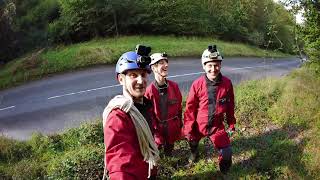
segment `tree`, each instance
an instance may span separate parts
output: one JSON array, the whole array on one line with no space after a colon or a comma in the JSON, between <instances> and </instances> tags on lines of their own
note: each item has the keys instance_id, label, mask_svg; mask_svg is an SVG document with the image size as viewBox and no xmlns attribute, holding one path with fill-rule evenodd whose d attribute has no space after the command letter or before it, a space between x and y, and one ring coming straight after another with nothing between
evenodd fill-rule
<instances>
[{"instance_id":1,"label":"tree","mask_svg":"<svg viewBox=\"0 0 320 180\"><path fill-rule=\"evenodd\" d=\"M306 48L306 50L311 59L317 60L320 61L320 2L316 0L306 0L306 1L302 3L302 4L305 9L305 14L304 12L305 20L305 26L303 30L304 35L305 35L304 39Z\"/></svg>"},{"instance_id":2,"label":"tree","mask_svg":"<svg viewBox=\"0 0 320 180\"><path fill-rule=\"evenodd\" d=\"M117 35L121 33L129 33L136 30L135 27L139 19L139 13L140 15L144 7L140 8L138 0L124 0L120 1L106 0L74 0L70 1L58 0L61 7L61 15L58 20L50 24L49 29L50 36L54 42L75 42L88 40L95 37L99 37L109 35Z\"/></svg>"},{"instance_id":3,"label":"tree","mask_svg":"<svg viewBox=\"0 0 320 180\"><path fill-rule=\"evenodd\" d=\"M296 25L299 27L295 28L301 31L296 34L302 34L303 38L302 37L304 44L304 49L307 54L311 60L320 60L320 2L317 0L283 0L281 1L284 5L292 7L291 13L296 14L301 10L303 11L304 23L301 25Z\"/></svg>"},{"instance_id":4,"label":"tree","mask_svg":"<svg viewBox=\"0 0 320 180\"><path fill-rule=\"evenodd\" d=\"M204 8L205 4L200 1L186 0L178 0L174 1L166 0L155 0L153 1L149 0L145 0L144 3L146 7L145 8L147 11L145 18L144 25L148 27L149 31L156 34L164 34L187 35L202 35L207 34L210 30L208 27L209 22L207 13L209 12Z\"/></svg>"},{"instance_id":5,"label":"tree","mask_svg":"<svg viewBox=\"0 0 320 180\"><path fill-rule=\"evenodd\" d=\"M59 9L57 2L57 0L26 0L22 1L14 0L0 0L0 5L0 60L7 62L13 59L26 52L34 49L38 47L42 47L47 45L47 31L48 23L57 18Z\"/></svg>"},{"instance_id":6,"label":"tree","mask_svg":"<svg viewBox=\"0 0 320 180\"><path fill-rule=\"evenodd\" d=\"M15 42L13 27L13 20L16 13L16 8L14 3L10 0L6 1L0 1L0 64L7 62L10 59L14 58L15 56L14 50Z\"/></svg>"}]
</instances>

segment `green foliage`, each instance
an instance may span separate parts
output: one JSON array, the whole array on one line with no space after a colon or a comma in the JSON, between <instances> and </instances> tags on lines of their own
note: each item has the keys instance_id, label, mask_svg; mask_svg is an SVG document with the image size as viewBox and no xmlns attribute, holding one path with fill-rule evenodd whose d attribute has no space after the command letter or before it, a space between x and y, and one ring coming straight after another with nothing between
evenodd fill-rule
<instances>
[{"instance_id":1,"label":"green foliage","mask_svg":"<svg viewBox=\"0 0 320 180\"><path fill-rule=\"evenodd\" d=\"M23 52L29 51L36 47L47 46L47 30L48 24L59 17L59 8L57 0L29 0L27 1L20 1L16 2L17 12L17 17L15 21L15 28L17 33L19 37L18 42L19 40L19 47L23 49Z\"/></svg>"},{"instance_id":2,"label":"green foliage","mask_svg":"<svg viewBox=\"0 0 320 180\"><path fill-rule=\"evenodd\" d=\"M290 178L297 179L304 178L319 177L319 165L315 162L319 160L318 152L319 136L318 130L320 105L318 88L320 84L319 73L319 63L311 63L292 73L287 77L280 80L266 80L258 82L250 82L239 86L236 91L237 105L237 117L241 127L249 127L253 125L252 122L248 122L244 117L257 118L259 125L257 130L252 133L262 132L264 128L271 129L271 136L269 131L264 135L260 135L258 139L253 139L247 142L240 139L235 139L234 151L236 154L251 147L255 147L256 151L247 162L238 168L236 164L238 178L239 174L248 174L247 170L243 169L244 165L246 168L255 167L259 172L251 171L246 177L255 178L258 173L258 177L279 178ZM275 123L282 128L279 130L272 130L273 125L269 123ZM246 130L240 134L246 137ZM273 95L268 95L271 91ZM287 163L279 163L285 161ZM269 97L264 99L263 97Z\"/></svg>"},{"instance_id":3,"label":"green foliage","mask_svg":"<svg viewBox=\"0 0 320 180\"><path fill-rule=\"evenodd\" d=\"M103 132L102 121L98 120L93 123L80 125L82 126L80 127L71 129L64 133L63 132L62 139L65 148L70 149L75 149L80 146L84 146L89 144L103 147Z\"/></svg>"},{"instance_id":4,"label":"green foliage","mask_svg":"<svg viewBox=\"0 0 320 180\"><path fill-rule=\"evenodd\" d=\"M301 47L304 46L303 50L307 55L310 60L314 61L318 61L320 58L320 22L319 20L320 16L320 3L319 1L307 0L302 0L288 1L282 0L281 2L290 7L292 7L291 13L297 15L298 13L302 13L303 15L303 23L301 24L297 24L296 27L296 37L297 41L296 45L300 52L301 53ZM301 58L305 57L301 54L300 54Z\"/></svg>"},{"instance_id":5,"label":"green foliage","mask_svg":"<svg viewBox=\"0 0 320 180\"><path fill-rule=\"evenodd\" d=\"M103 158L104 152L102 121L97 121L94 123L83 124L80 128L71 129L62 134L58 134L47 136L37 133L33 134L30 140L24 142L8 139L4 137L0 137L0 163L0 177L19 179L44 179L48 178L59 179L101 179L103 171L104 162Z\"/></svg>"},{"instance_id":6,"label":"green foliage","mask_svg":"<svg viewBox=\"0 0 320 180\"><path fill-rule=\"evenodd\" d=\"M256 133L249 135L242 134L234 140L233 150L235 159L233 170L230 176L234 178L238 178L241 177L249 179L255 179L259 177L258 179L297 179L310 178L305 166L301 160L303 156L303 148L292 141L288 132L284 127L266 132L256 129L260 133Z\"/></svg>"},{"instance_id":7,"label":"green foliage","mask_svg":"<svg viewBox=\"0 0 320 180\"><path fill-rule=\"evenodd\" d=\"M16 7L12 0L8 0L6 1L0 1L0 52L0 64L7 62L9 59L13 59L17 56L14 51L15 49L16 51L15 45L13 41L15 39L14 36L15 36L13 24L13 20L16 13Z\"/></svg>"},{"instance_id":8,"label":"green foliage","mask_svg":"<svg viewBox=\"0 0 320 180\"><path fill-rule=\"evenodd\" d=\"M31 155L31 147L24 142L21 142L16 140L8 139L2 136L0 136L0 162L10 163L14 163L24 158L29 158Z\"/></svg>"},{"instance_id":9,"label":"green foliage","mask_svg":"<svg viewBox=\"0 0 320 180\"><path fill-rule=\"evenodd\" d=\"M320 64L313 62L292 73L288 76L279 80L271 79L243 83L236 88L236 101L237 109L236 113L239 129L233 138L232 144L233 154L233 165L227 177L234 179L316 179L320 177L319 171L320 120L320 105L318 88L320 84ZM68 130L62 134L47 136L39 134L34 134L31 139L26 142L22 142L0 137L0 178L5 179L101 179L103 172L103 160L104 150L102 124L100 120L93 123L85 124L78 128ZM225 178L218 172L217 161L218 155L216 151L210 151L214 148L207 145L205 140L200 141L199 149L200 153L200 161L190 166L187 165L190 153L188 144L184 139L175 144L175 148L172 157L162 157L159 163L159 179L221 179Z\"/></svg>"},{"instance_id":10,"label":"green foliage","mask_svg":"<svg viewBox=\"0 0 320 180\"><path fill-rule=\"evenodd\" d=\"M34 159L23 159L12 166L8 171L12 179L43 179L46 177L44 173L45 173L44 168L44 162L40 162Z\"/></svg>"},{"instance_id":11,"label":"green foliage","mask_svg":"<svg viewBox=\"0 0 320 180\"><path fill-rule=\"evenodd\" d=\"M49 29L50 39L55 42L74 42L86 40L96 37L111 35L128 34L137 33L150 34L201 35L211 35L227 40L249 42L255 45L263 45L271 41L275 41L267 48L278 48L287 52L291 52L291 43L290 38L292 34L290 30L292 25L292 18L287 18L291 15L284 8L270 0L256 1L258 0L243 0L239 1L235 0L221 1L216 0L196 1L187 0L169 1L158 0L156 1L145 0L141 1L129 0L119 2L102 0L96 1L80 1L59 1L61 8L61 17L56 21L49 25ZM277 28L272 29L272 34L268 37L269 31L267 27L271 25ZM259 41L254 37L259 37ZM266 5L267 9L263 9Z\"/></svg>"},{"instance_id":12,"label":"green foliage","mask_svg":"<svg viewBox=\"0 0 320 180\"><path fill-rule=\"evenodd\" d=\"M319 71L317 74L317 68L319 68L319 64L315 69L309 68L304 68L297 70L284 80L286 84L283 90L283 95L273 107L269 110L269 114L273 120L281 124L288 124L302 126L307 126L311 125L310 122L314 122L314 115L319 111L320 105L320 99L319 88L320 84L319 79Z\"/></svg>"},{"instance_id":13,"label":"green foliage","mask_svg":"<svg viewBox=\"0 0 320 180\"><path fill-rule=\"evenodd\" d=\"M293 28L294 30L293 17L290 13L289 15L288 11L282 6L283 5L271 3L269 0L268 6L265 8L266 14L269 17L267 23L266 28L266 32L265 45L267 49L275 49L283 51L288 53L293 51L294 39Z\"/></svg>"},{"instance_id":14,"label":"green foliage","mask_svg":"<svg viewBox=\"0 0 320 180\"><path fill-rule=\"evenodd\" d=\"M48 24L59 16L59 9L58 5L57 0L34 0L16 1L10 0L4 2L6 6L0 6L0 35L0 61L4 61L7 62L29 51L31 51L39 47L48 46L47 36L47 32ZM2 15L3 9L6 12L4 16Z\"/></svg>"},{"instance_id":15,"label":"green foliage","mask_svg":"<svg viewBox=\"0 0 320 180\"><path fill-rule=\"evenodd\" d=\"M312 60L319 60L320 58L320 20L319 22L320 16L320 2L318 1L307 0L301 5L304 6L305 12L304 10L304 15L306 19L305 25L303 29L304 38L306 51Z\"/></svg>"},{"instance_id":16,"label":"green foliage","mask_svg":"<svg viewBox=\"0 0 320 180\"><path fill-rule=\"evenodd\" d=\"M183 0L175 1L167 1L159 0L155 1L145 0L146 8L148 16L147 17L149 23L145 25L152 33L161 34L165 34L188 35L202 35L207 34L210 30L208 27L209 22L207 12L204 8L204 4L200 1Z\"/></svg>"},{"instance_id":17,"label":"green foliage","mask_svg":"<svg viewBox=\"0 0 320 180\"><path fill-rule=\"evenodd\" d=\"M209 44L216 43L225 56L266 56L266 52L259 48L238 43L229 43L208 37L188 37L158 36L124 36L124 37L105 39L96 39L88 42L65 46L61 46L54 48L46 49L42 49L33 53L27 54L25 57L9 63L0 70L0 89L20 84L20 83L41 78L49 74L60 72L70 71L81 68L101 64L110 64L115 63L123 52L133 50L135 46L138 42L142 44L147 44L153 47L152 52L163 51L169 53L170 57L187 56L199 57L205 47ZM268 56L277 57L282 57L287 55L285 54L272 51L268 51Z\"/></svg>"},{"instance_id":18,"label":"green foliage","mask_svg":"<svg viewBox=\"0 0 320 180\"><path fill-rule=\"evenodd\" d=\"M236 115L239 122L245 126L248 124L256 126L259 125L268 124L268 117L267 112L270 107L278 100L281 95L283 86L282 83L274 79L270 79L262 81L255 80L257 81L252 81L242 84L238 86L235 92L236 102Z\"/></svg>"},{"instance_id":19,"label":"green foliage","mask_svg":"<svg viewBox=\"0 0 320 180\"><path fill-rule=\"evenodd\" d=\"M92 38L123 33L140 32L135 29L137 24L141 23L138 18L144 15L140 13L143 11L143 4L136 0L115 1L101 0L98 1L94 0L88 0L66 1L61 0L59 1L61 8L61 17L56 21L50 24L49 31L51 41L56 42L77 42L92 39Z\"/></svg>"},{"instance_id":20,"label":"green foliage","mask_svg":"<svg viewBox=\"0 0 320 180\"><path fill-rule=\"evenodd\" d=\"M205 4L205 8L209 11L209 17L207 17L209 20L207 26L214 31L210 32L219 36L224 39L235 41L246 41L248 33L247 21L249 17L248 11L247 10L252 2L242 1L231 0L225 1L212 0L208 0Z\"/></svg>"},{"instance_id":21,"label":"green foliage","mask_svg":"<svg viewBox=\"0 0 320 180\"><path fill-rule=\"evenodd\" d=\"M89 145L85 146L82 146L73 150L67 151L61 156L55 159L51 160L47 169L49 178L56 179L101 179L103 174L104 162L103 160L104 154L103 148Z\"/></svg>"},{"instance_id":22,"label":"green foliage","mask_svg":"<svg viewBox=\"0 0 320 180\"><path fill-rule=\"evenodd\" d=\"M57 0L37 0L13 1L7 0L8 4L12 4L12 6L1 6L0 14L2 9L12 10L9 16L1 16L11 18L0 18L1 27L0 32L6 32L7 36L1 37L0 39L10 46L1 48L0 59L9 60L28 51L61 43L64 44L87 41L95 38L112 36L140 34L148 35L151 34L162 34L207 36L211 36L226 40L233 41L243 42L269 49L276 49L286 52L292 52L293 32L293 19L289 12L281 5L271 0L229 0L225 1L213 0L198 1L186 0L169 1L167 0L124 0L120 1L100 0L75 0L71 1ZM310 48L317 47L317 44L310 43ZM315 36L311 36L310 40Z\"/></svg>"}]
</instances>

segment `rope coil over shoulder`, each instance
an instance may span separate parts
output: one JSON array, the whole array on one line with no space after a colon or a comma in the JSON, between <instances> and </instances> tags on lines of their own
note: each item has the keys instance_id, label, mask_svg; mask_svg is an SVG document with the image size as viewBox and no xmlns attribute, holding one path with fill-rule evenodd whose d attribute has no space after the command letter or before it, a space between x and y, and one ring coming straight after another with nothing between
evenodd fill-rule
<instances>
[{"instance_id":1,"label":"rope coil over shoulder","mask_svg":"<svg viewBox=\"0 0 320 180\"><path fill-rule=\"evenodd\" d=\"M123 95L117 95L109 102L103 113L103 127L105 126L107 119L108 116L112 110L118 108L125 112L129 114L134 124L139 142L140 150L145 161L149 164L148 173L148 178L149 178L151 174L151 170L157 163L158 158L159 160L159 151L156 145L151 131L149 127L148 123L143 116L135 106L134 106L132 98L127 97ZM107 163L105 161L105 173L106 171L106 167ZM104 176L105 178L105 174L104 172Z\"/></svg>"}]
</instances>

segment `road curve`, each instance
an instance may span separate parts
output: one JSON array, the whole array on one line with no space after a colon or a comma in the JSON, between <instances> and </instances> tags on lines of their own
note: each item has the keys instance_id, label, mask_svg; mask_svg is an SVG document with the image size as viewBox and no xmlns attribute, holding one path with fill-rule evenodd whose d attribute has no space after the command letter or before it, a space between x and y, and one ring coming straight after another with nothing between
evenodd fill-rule
<instances>
[{"instance_id":1,"label":"road curve","mask_svg":"<svg viewBox=\"0 0 320 180\"><path fill-rule=\"evenodd\" d=\"M24 140L30 138L33 132L38 131L45 134L50 134L60 132L72 127L77 127L83 122L91 121L95 119L101 119L102 112L107 103L114 95L123 93L115 78L115 66L103 66L75 72L58 75L7 90L0 91L0 134L16 139ZM222 73L231 78L234 85L242 81L273 76L278 77L285 75L300 65L300 61L296 58L281 58L275 59L271 58L267 59L263 58L226 58L223 62L222 69ZM199 59L191 58L178 58L170 61L169 79L178 82L180 88L185 96L193 80L200 76L203 72ZM150 83L153 78L152 74L149 78Z\"/></svg>"}]
</instances>

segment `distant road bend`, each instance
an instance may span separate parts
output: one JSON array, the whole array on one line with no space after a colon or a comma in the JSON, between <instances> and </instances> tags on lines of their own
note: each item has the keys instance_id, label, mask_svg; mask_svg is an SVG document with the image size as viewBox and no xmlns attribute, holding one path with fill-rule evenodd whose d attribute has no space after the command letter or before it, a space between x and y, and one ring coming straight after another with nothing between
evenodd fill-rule
<instances>
[{"instance_id":1,"label":"distant road bend","mask_svg":"<svg viewBox=\"0 0 320 180\"><path fill-rule=\"evenodd\" d=\"M114 95L122 93L122 89L116 80L114 70L115 66L103 66L82 71L58 75L4 91L0 91L0 134L17 139L24 140L30 138L33 132L38 131L45 134L50 134L60 132L73 127L77 127L83 122L91 121L95 119L101 119L102 112L107 103ZM259 79L272 76L279 77L289 73L300 65L299 59L295 58L279 58L275 59L253 58L226 58L223 62L222 69L222 73L230 78L235 85L242 81L254 79ZM199 77L203 72L199 59L191 58L181 58L170 60L169 78L178 83L180 88L185 96L193 80ZM150 83L153 78L152 74L149 78Z\"/></svg>"}]
</instances>

